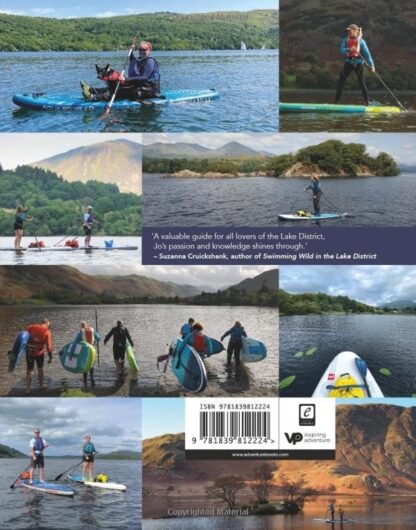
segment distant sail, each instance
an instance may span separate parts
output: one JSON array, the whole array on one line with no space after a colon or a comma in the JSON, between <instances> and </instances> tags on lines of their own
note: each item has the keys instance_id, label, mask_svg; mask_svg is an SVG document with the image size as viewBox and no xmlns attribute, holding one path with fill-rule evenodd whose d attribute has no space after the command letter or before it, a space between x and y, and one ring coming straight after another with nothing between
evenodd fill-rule
<instances>
[{"instance_id":1,"label":"distant sail","mask_svg":"<svg viewBox=\"0 0 416 530\"><path fill-rule=\"evenodd\" d=\"M261 50L265 50L266 48L264 44L261 48Z\"/></svg>"},{"instance_id":2,"label":"distant sail","mask_svg":"<svg viewBox=\"0 0 416 530\"><path fill-rule=\"evenodd\" d=\"M242 41L241 40L240 49L242 50L246 50L247 48L246 49L246 44Z\"/></svg>"}]
</instances>

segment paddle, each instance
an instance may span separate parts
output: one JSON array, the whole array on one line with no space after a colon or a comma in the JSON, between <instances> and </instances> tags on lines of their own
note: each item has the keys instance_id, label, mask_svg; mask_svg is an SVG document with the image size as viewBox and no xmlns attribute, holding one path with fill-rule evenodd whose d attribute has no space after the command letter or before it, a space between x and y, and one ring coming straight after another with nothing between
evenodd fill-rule
<instances>
[{"instance_id":1,"label":"paddle","mask_svg":"<svg viewBox=\"0 0 416 530\"><path fill-rule=\"evenodd\" d=\"M19 475L15 480L9 487L13 489L14 488L16 483L20 478L21 474L26 471L31 467L31 464L29 464L25 469L24 471L19 473Z\"/></svg>"},{"instance_id":2,"label":"paddle","mask_svg":"<svg viewBox=\"0 0 416 530\"><path fill-rule=\"evenodd\" d=\"M97 341L97 361L99 370L100 372L100 356L99 345L99 341ZM98 313L96 307L95 310L95 314L96 330L98 334Z\"/></svg>"},{"instance_id":3,"label":"paddle","mask_svg":"<svg viewBox=\"0 0 416 530\"><path fill-rule=\"evenodd\" d=\"M57 476L56 476L54 480L56 481L60 480L61 477L66 473L77 467L83 463L81 462L80 462L60 474Z\"/></svg>"},{"instance_id":4,"label":"paddle","mask_svg":"<svg viewBox=\"0 0 416 530\"><path fill-rule=\"evenodd\" d=\"M119 79L116 86L115 90L112 96L110 101L106 107L104 112L100 117L99 119L102 120L107 117L109 115L117 93L121 83L121 79L120 79ZM120 78L122 78L124 75L125 70L130 60L130 57L133 51L133 47L130 47L128 55L124 63L123 68L120 75ZM132 46L136 44L135 43L138 37L139 33L137 33L134 38L132 42Z\"/></svg>"},{"instance_id":5,"label":"paddle","mask_svg":"<svg viewBox=\"0 0 416 530\"><path fill-rule=\"evenodd\" d=\"M372 397L371 394L366 377L367 371L367 365L365 361L360 358L356 357L358 358L355 358L355 363L360 374L364 382L365 388L367 392L368 397Z\"/></svg>"},{"instance_id":6,"label":"paddle","mask_svg":"<svg viewBox=\"0 0 416 530\"><path fill-rule=\"evenodd\" d=\"M395 100L399 106L403 111L406 111L405 107L402 104L391 89L386 84L381 77L375 70L373 73L380 82L389 93ZM371 67L367 61L366 61L362 55L360 55L360 57L363 61L366 66L371 69Z\"/></svg>"}]
</instances>

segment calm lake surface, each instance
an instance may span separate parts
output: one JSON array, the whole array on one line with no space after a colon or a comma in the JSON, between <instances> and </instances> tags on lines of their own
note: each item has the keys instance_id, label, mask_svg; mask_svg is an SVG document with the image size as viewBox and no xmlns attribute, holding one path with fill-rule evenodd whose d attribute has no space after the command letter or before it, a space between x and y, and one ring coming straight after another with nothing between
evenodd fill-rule
<instances>
[{"instance_id":1,"label":"calm lake surface","mask_svg":"<svg viewBox=\"0 0 416 530\"><path fill-rule=\"evenodd\" d=\"M416 128L416 95L407 93L403 95L396 94L408 112L393 114L348 114L326 113L280 113L280 131L285 132L305 131L310 132L326 131L337 132L414 132ZM280 96L281 100L286 102L319 103L332 103L334 98L335 90L334 91L322 90L286 90L281 92ZM395 100L385 92L372 92L369 97L383 105L397 106ZM341 101L342 104L363 104L359 92L345 92Z\"/></svg>"},{"instance_id":2,"label":"calm lake surface","mask_svg":"<svg viewBox=\"0 0 416 530\"><path fill-rule=\"evenodd\" d=\"M334 499L319 497L314 502L310 501L305 504L304 513L297 515L289 515L233 517L195 517L164 520L157 520L145 519L142 526L146 530L202 530L208 528L212 530L303 530L322 529L326 528L330 530L346 529L355 530L409 530L416 527L416 497L383 497L375 498L338 496ZM332 501L343 506L346 515L354 521L342 526L313 520L324 518L328 504ZM210 508L223 505L213 503L211 499L205 499L199 503L189 499L182 501L177 497L167 500L167 503L174 508ZM148 502L153 503L152 499L145 497L144 501L146 512Z\"/></svg>"},{"instance_id":3,"label":"calm lake surface","mask_svg":"<svg viewBox=\"0 0 416 530\"><path fill-rule=\"evenodd\" d=\"M127 52L32 52L16 53L4 52L0 54L5 79L12 79L14 83L1 83L0 98L3 104L0 110L0 131L7 132L101 132L201 132L276 131L278 127L278 50L252 50L247 52L235 51L155 52L154 56L160 64L162 89L206 89L215 88L220 94L220 99L206 102L169 105L165 107L126 111L111 110L111 117L103 122L98 119L100 112L65 111L42 112L20 109L12 103L12 94L41 92L80 95L79 80L83 79L95 86L101 82L96 79L95 62L103 66L109 63L116 70L121 70Z\"/></svg>"},{"instance_id":4,"label":"calm lake surface","mask_svg":"<svg viewBox=\"0 0 416 530\"><path fill-rule=\"evenodd\" d=\"M228 395L245 396L261 396L276 393L278 373L278 309L241 306L234 307L224 306L196 306L146 305L137 307L137 317L140 323L138 348L139 364L139 395L154 396L165 396L194 395L187 392L177 380L169 365L165 373L160 373L155 365L157 357L167 353L169 344L178 337L181 326L191 317L203 323L208 336L218 339L232 326L235 320L240 320L245 328L248 335L264 342L268 350L268 358L258 363L245 363L237 370L226 371L226 351L204 360L208 377L208 386L199 396L203 397ZM227 347L228 337L222 343Z\"/></svg>"},{"instance_id":5,"label":"calm lake surface","mask_svg":"<svg viewBox=\"0 0 416 530\"><path fill-rule=\"evenodd\" d=\"M416 359L415 352L416 330L416 317L396 315L323 315L285 316L280 318L280 380L291 375L297 375L293 384L281 392L282 397L310 397L328 365L337 354L343 351L352 351L364 359L386 397L411 397L416 391ZM300 351L304 352L311 347L319 348L314 355L296 359L293 354ZM384 376L379 372L380 368L390 368L392 376Z\"/></svg>"},{"instance_id":6,"label":"calm lake surface","mask_svg":"<svg viewBox=\"0 0 416 530\"><path fill-rule=\"evenodd\" d=\"M192 227L245 226L256 227L301 225L312 226L317 223L306 221L285 222L277 220L280 213L294 213L300 209L313 210L311 195L303 191L308 184L308 179L293 178L249 177L216 179L204 178L166 178L159 174L144 174L143 179L144 207L144 225L152 227ZM404 174L397 177L382 177L322 179L323 196L321 202L321 212L348 212L350 217L319 222L323 226L416 226L414 211L416 200L416 174ZM181 205L192 204L192 208L181 207Z\"/></svg>"},{"instance_id":7,"label":"calm lake surface","mask_svg":"<svg viewBox=\"0 0 416 530\"><path fill-rule=\"evenodd\" d=\"M53 343L53 359L52 364L45 364L45 383L48 388L42 392L37 390L37 376L35 371L32 396L37 397L69 388L81 388L83 384L82 375L73 374L63 369L57 354L64 345L74 339L80 327L80 321L85 320L96 329L94 306L73 306L0 306L0 335L3 339L0 351L0 396L10 395L19 396L24 395L25 385L26 363L24 358L12 374L8 374L7 369L8 365L7 354L18 332L26 328L29 324L39 322L43 315L50 319ZM131 305L97 306L98 318L98 331L101 336L99 363L97 358L95 365L96 392L109 395L118 390L118 380L113 359L112 338L104 347L103 340L106 335L116 323L118 319L122 320L128 329L135 344L140 341L139 331L141 327L137 306Z\"/></svg>"},{"instance_id":8,"label":"calm lake surface","mask_svg":"<svg viewBox=\"0 0 416 530\"><path fill-rule=\"evenodd\" d=\"M29 459L1 459L0 466L4 486L0 490L0 500L2 508L0 512L0 528L7 530L58 530L95 530L99 529L124 530L137 530L141 528L142 505L141 490L141 465L139 461L107 460L96 463L96 471L108 473L113 481L127 484L127 492L98 490L69 482L65 474L59 482L72 487L76 492L74 497L60 497L35 492L17 487L10 489L10 485L29 462ZM50 481L64 470L77 463L77 459L45 458L45 480Z\"/></svg>"},{"instance_id":9,"label":"calm lake surface","mask_svg":"<svg viewBox=\"0 0 416 530\"><path fill-rule=\"evenodd\" d=\"M121 261L126 264L141 264L141 237L130 237L110 236L100 237L93 236L91 241L92 245L101 247L103 250L86 249L73 251L69 251L60 246L54 247L62 238L61 236L45 237L38 236L38 240L41 240L45 242L46 247L63 248L61 251L34 250L26 251L3 250L14 248L14 237L4 237L0 238L0 265L70 265L74 266L79 265L107 265L112 264L119 265ZM137 246L139 250L105 250L105 240L114 240L113 246ZM23 246L27 246L36 239L28 233L22 240ZM77 239L80 246L84 246L84 236Z\"/></svg>"}]
</instances>

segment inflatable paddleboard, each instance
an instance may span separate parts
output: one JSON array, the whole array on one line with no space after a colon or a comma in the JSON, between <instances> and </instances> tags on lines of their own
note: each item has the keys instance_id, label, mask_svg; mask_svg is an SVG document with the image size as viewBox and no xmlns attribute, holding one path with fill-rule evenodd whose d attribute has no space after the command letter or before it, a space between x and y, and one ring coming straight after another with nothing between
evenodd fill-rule
<instances>
[{"instance_id":1,"label":"inflatable paddleboard","mask_svg":"<svg viewBox=\"0 0 416 530\"><path fill-rule=\"evenodd\" d=\"M29 341L29 333L26 331L20 331L16 337L13 345L11 350L8 354L9 358L9 362L8 371L9 373L13 372L23 357L26 351L26 347Z\"/></svg>"},{"instance_id":2,"label":"inflatable paddleboard","mask_svg":"<svg viewBox=\"0 0 416 530\"><path fill-rule=\"evenodd\" d=\"M400 113L401 109L395 106L371 105L367 106L363 105L324 104L312 103L287 103L281 102L279 105L280 112L315 113L359 113L363 114Z\"/></svg>"},{"instance_id":3,"label":"inflatable paddleboard","mask_svg":"<svg viewBox=\"0 0 416 530\"><path fill-rule=\"evenodd\" d=\"M252 338L243 337L242 341L243 345L241 350L240 357L241 361L248 363L253 362L259 362L267 357L267 351L266 347L263 342Z\"/></svg>"},{"instance_id":4,"label":"inflatable paddleboard","mask_svg":"<svg viewBox=\"0 0 416 530\"><path fill-rule=\"evenodd\" d=\"M76 492L67 486L55 483L40 482L39 480L34 480L31 485L29 480L20 480L19 482L22 487L38 492L51 494L65 496L74 496L75 493Z\"/></svg>"},{"instance_id":5,"label":"inflatable paddleboard","mask_svg":"<svg viewBox=\"0 0 416 530\"><path fill-rule=\"evenodd\" d=\"M352 352L346 351L338 354L329 365L318 384L312 396L313 397L359 398L369 397L366 389L364 385L364 381L357 367L356 359L361 360L359 356ZM371 397L384 397L380 388L371 372L367 368L366 378L370 392Z\"/></svg>"},{"instance_id":6,"label":"inflatable paddleboard","mask_svg":"<svg viewBox=\"0 0 416 530\"><path fill-rule=\"evenodd\" d=\"M188 345L183 345L184 342L182 339L178 339L173 341L170 348L173 353L171 359L171 364L172 370L179 382L188 390L195 393L202 392L206 387L208 383L206 369L200 356L194 348ZM179 349L183 346L183 349L179 354Z\"/></svg>"},{"instance_id":7,"label":"inflatable paddleboard","mask_svg":"<svg viewBox=\"0 0 416 530\"><path fill-rule=\"evenodd\" d=\"M68 474L68 479L74 482L82 484L86 486L102 489L122 491L127 491L127 485L121 484L110 482L102 482L88 481L84 480L81 474L74 475Z\"/></svg>"},{"instance_id":8,"label":"inflatable paddleboard","mask_svg":"<svg viewBox=\"0 0 416 530\"><path fill-rule=\"evenodd\" d=\"M322 220L335 219L340 218L347 217L348 213L322 213L319 215L301 216L294 214L279 214L279 219L286 221L305 221Z\"/></svg>"},{"instance_id":9,"label":"inflatable paddleboard","mask_svg":"<svg viewBox=\"0 0 416 530\"><path fill-rule=\"evenodd\" d=\"M211 357L209 356L214 355L220 353L225 349L222 343L219 341L215 339L208 337L209 340L211 344L212 349L212 353L205 355L207 357Z\"/></svg>"},{"instance_id":10,"label":"inflatable paddleboard","mask_svg":"<svg viewBox=\"0 0 416 530\"><path fill-rule=\"evenodd\" d=\"M57 110L62 111L70 110L93 111L97 110L103 112L108 104L108 101L90 101L86 100L81 96L75 96L62 94L50 95L45 93L33 94L17 94L13 96L13 103L20 107L42 111L53 111ZM138 101L124 100L115 100L112 106L113 109L123 110L128 109L138 109L144 106L163 106L168 104L205 101L219 98L219 93L213 89L197 90L185 89L183 90L167 90L163 92L163 98L153 98L145 100L145 105Z\"/></svg>"},{"instance_id":11,"label":"inflatable paddleboard","mask_svg":"<svg viewBox=\"0 0 416 530\"><path fill-rule=\"evenodd\" d=\"M130 368L133 372L137 372L140 370L139 369L136 358L135 357L135 353L133 347L130 343L129 341L126 342L125 351L126 357Z\"/></svg>"},{"instance_id":12,"label":"inflatable paddleboard","mask_svg":"<svg viewBox=\"0 0 416 530\"><path fill-rule=\"evenodd\" d=\"M96 350L92 345L83 341L78 342L71 342L65 345L59 354L59 358L63 368L72 373L82 374L88 372L93 367L96 357Z\"/></svg>"}]
</instances>

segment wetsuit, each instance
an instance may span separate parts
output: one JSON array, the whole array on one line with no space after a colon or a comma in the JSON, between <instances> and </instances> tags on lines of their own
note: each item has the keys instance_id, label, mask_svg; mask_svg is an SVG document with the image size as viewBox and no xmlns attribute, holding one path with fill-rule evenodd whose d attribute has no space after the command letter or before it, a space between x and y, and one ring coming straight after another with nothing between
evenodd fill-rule
<instances>
[{"instance_id":1,"label":"wetsuit","mask_svg":"<svg viewBox=\"0 0 416 530\"><path fill-rule=\"evenodd\" d=\"M113 336L113 352L114 360L124 361L125 355L125 349L128 340L132 346L135 346L127 328L123 326L114 326L106 336L104 340L105 345Z\"/></svg>"}]
</instances>

